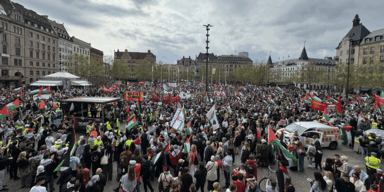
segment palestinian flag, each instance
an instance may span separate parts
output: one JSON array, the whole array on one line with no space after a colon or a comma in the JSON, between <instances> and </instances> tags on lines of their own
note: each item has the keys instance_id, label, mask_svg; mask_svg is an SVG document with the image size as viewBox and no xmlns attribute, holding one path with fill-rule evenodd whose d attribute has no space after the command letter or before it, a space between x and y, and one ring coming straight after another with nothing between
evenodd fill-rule
<instances>
[{"instance_id":1,"label":"palestinian flag","mask_svg":"<svg viewBox=\"0 0 384 192\"><path fill-rule=\"evenodd\" d=\"M21 98L22 96L22 92L20 92L20 93L17 97Z\"/></svg>"},{"instance_id":2,"label":"palestinian flag","mask_svg":"<svg viewBox=\"0 0 384 192\"><path fill-rule=\"evenodd\" d=\"M33 95L34 95L39 93L39 89L34 90L30 91L30 94Z\"/></svg>"},{"instance_id":3,"label":"palestinian flag","mask_svg":"<svg viewBox=\"0 0 384 192\"><path fill-rule=\"evenodd\" d=\"M348 145L352 142L352 138L350 130L351 130L351 126L344 126L341 128L342 134L343 139L342 144L347 145Z\"/></svg>"},{"instance_id":4,"label":"palestinian flag","mask_svg":"<svg viewBox=\"0 0 384 192\"><path fill-rule=\"evenodd\" d=\"M366 107L367 105L364 101L363 99L360 103L361 106Z\"/></svg>"},{"instance_id":5,"label":"palestinian flag","mask_svg":"<svg viewBox=\"0 0 384 192\"><path fill-rule=\"evenodd\" d=\"M44 88L42 92L45 93L50 93L51 92L50 87L49 87L45 89Z\"/></svg>"},{"instance_id":6,"label":"palestinian flag","mask_svg":"<svg viewBox=\"0 0 384 192\"><path fill-rule=\"evenodd\" d=\"M307 103L311 103L312 99L308 94L306 94L305 101Z\"/></svg>"},{"instance_id":7,"label":"palestinian flag","mask_svg":"<svg viewBox=\"0 0 384 192\"><path fill-rule=\"evenodd\" d=\"M357 93L356 98L361 99L361 98Z\"/></svg>"},{"instance_id":8,"label":"palestinian flag","mask_svg":"<svg viewBox=\"0 0 384 192\"><path fill-rule=\"evenodd\" d=\"M262 138L260 128L257 128L257 139L261 139Z\"/></svg>"},{"instance_id":9,"label":"palestinian flag","mask_svg":"<svg viewBox=\"0 0 384 192\"><path fill-rule=\"evenodd\" d=\"M186 129L185 129L189 136L192 132L191 126L191 122L189 122L188 124L187 122L187 126Z\"/></svg>"},{"instance_id":10,"label":"palestinian flag","mask_svg":"<svg viewBox=\"0 0 384 192\"><path fill-rule=\"evenodd\" d=\"M16 92L23 90L22 89L22 87L20 87L13 90Z\"/></svg>"},{"instance_id":11,"label":"palestinian flag","mask_svg":"<svg viewBox=\"0 0 384 192\"><path fill-rule=\"evenodd\" d=\"M363 95L368 98L369 98L369 95L366 93Z\"/></svg>"},{"instance_id":12,"label":"palestinian flag","mask_svg":"<svg viewBox=\"0 0 384 192\"><path fill-rule=\"evenodd\" d=\"M209 102L208 96L206 92L205 98L204 98L206 102Z\"/></svg>"},{"instance_id":13,"label":"palestinian flag","mask_svg":"<svg viewBox=\"0 0 384 192\"><path fill-rule=\"evenodd\" d=\"M323 116L327 121L330 121L330 119L327 109L327 107L324 107Z\"/></svg>"},{"instance_id":14,"label":"palestinian flag","mask_svg":"<svg viewBox=\"0 0 384 192\"><path fill-rule=\"evenodd\" d=\"M39 92L43 92L44 90L42 86L39 90Z\"/></svg>"},{"instance_id":15,"label":"palestinian flag","mask_svg":"<svg viewBox=\"0 0 384 192\"><path fill-rule=\"evenodd\" d=\"M362 121L364 119L364 115L362 113L361 111L358 117L358 125L360 121L361 123L361 119Z\"/></svg>"},{"instance_id":16,"label":"palestinian flag","mask_svg":"<svg viewBox=\"0 0 384 192\"><path fill-rule=\"evenodd\" d=\"M272 104L276 104L275 103L270 97L268 101Z\"/></svg>"},{"instance_id":17,"label":"palestinian flag","mask_svg":"<svg viewBox=\"0 0 384 192\"><path fill-rule=\"evenodd\" d=\"M334 103L338 102L338 101L334 99L328 95L327 94L327 99L329 102L333 102Z\"/></svg>"},{"instance_id":18,"label":"palestinian flag","mask_svg":"<svg viewBox=\"0 0 384 192\"><path fill-rule=\"evenodd\" d=\"M321 99L314 95L316 94L312 93L312 96L311 94L312 99L316 101L321 103L323 101Z\"/></svg>"},{"instance_id":19,"label":"palestinian flag","mask_svg":"<svg viewBox=\"0 0 384 192\"><path fill-rule=\"evenodd\" d=\"M284 147L282 145L275 135L270 127L269 126L268 135L268 144L274 145L280 148L281 151L285 157L289 162L289 166L297 166L297 158L292 154Z\"/></svg>"},{"instance_id":20,"label":"palestinian flag","mask_svg":"<svg viewBox=\"0 0 384 192\"><path fill-rule=\"evenodd\" d=\"M126 127L129 131L130 130L136 125L137 125L137 121L135 115L131 121L130 121Z\"/></svg>"},{"instance_id":21,"label":"palestinian flag","mask_svg":"<svg viewBox=\"0 0 384 192\"><path fill-rule=\"evenodd\" d=\"M282 91L280 87L276 86L276 90L280 92Z\"/></svg>"},{"instance_id":22,"label":"palestinian flag","mask_svg":"<svg viewBox=\"0 0 384 192\"><path fill-rule=\"evenodd\" d=\"M99 91L103 91L103 88L102 87L97 90Z\"/></svg>"},{"instance_id":23,"label":"palestinian flag","mask_svg":"<svg viewBox=\"0 0 384 192\"><path fill-rule=\"evenodd\" d=\"M73 129L73 132L69 134L71 136L67 138L68 144L68 149L59 165L55 168L54 172L58 171L62 171L66 169L70 168L70 157L74 155L77 147L77 143L78 143L76 139L75 131L74 130L76 129Z\"/></svg>"},{"instance_id":24,"label":"palestinian flag","mask_svg":"<svg viewBox=\"0 0 384 192\"><path fill-rule=\"evenodd\" d=\"M190 143L190 142L192 135L191 135L186 142L185 144L184 142L184 146L183 153L188 154L190 151L190 146L191 148Z\"/></svg>"},{"instance_id":25,"label":"palestinian flag","mask_svg":"<svg viewBox=\"0 0 384 192\"><path fill-rule=\"evenodd\" d=\"M384 90L381 90L380 94L380 98L384 98Z\"/></svg>"},{"instance_id":26,"label":"palestinian flag","mask_svg":"<svg viewBox=\"0 0 384 192\"><path fill-rule=\"evenodd\" d=\"M2 110L0 112L0 120L6 117L10 116L8 111L5 105Z\"/></svg>"},{"instance_id":27,"label":"palestinian flag","mask_svg":"<svg viewBox=\"0 0 384 192\"><path fill-rule=\"evenodd\" d=\"M14 102L7 104L7 109L15 109L19 107L20 107L19 100L19 98L14 101Z\"/></svg>"},{"instance_id":28,"label":"palestinian flag","mask_svg":"<svg viewBox=\"0 0 384 192\"><path fill-rule=\"evenodd\" d=\"M268 102L263 99L261 100L266 104L268 104Z\"/></svg>"},{"instance_id":29,"label":"palestinian flag","mask_svg":"<svg viewBox=\"0 0 384 192\"><path fill-rule=\"evenodd\" d=\"M161 151L160 153L159 153L152 157L151 161L153 164L157 164L156 163L160 157L162 153Z\"/></svg>"},{"instance_id":30,"label":"palestinian flag","mask_svg":"<svg viewBox=\"0 0 384 192\"><path fill-rule=\"evenodd\" d=\"M169 141L164 151L165 152L170 151L170 144Z\"/></svg>"}]
</instances>

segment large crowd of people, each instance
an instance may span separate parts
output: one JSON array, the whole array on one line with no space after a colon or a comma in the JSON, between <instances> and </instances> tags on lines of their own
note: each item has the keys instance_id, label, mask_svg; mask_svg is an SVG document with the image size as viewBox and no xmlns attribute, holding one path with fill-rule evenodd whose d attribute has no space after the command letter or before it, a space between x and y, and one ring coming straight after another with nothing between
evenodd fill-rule
<instances>
[{"instance_id":1,"label":"large crowd of people","mask_svg":"<svg viewBox=\"0 0 384 192\"><path fill-rule=\"evenodd\" d=\"M372 94L365 97L363 106L361 96L346 98L338 93L325 90L310 91L300 88L293 88L247 85L211 85L207 92L204 84L188 82L166 87L161 84L148 84L126 83L114 86L112 90L105 91L97 87L68 89L50 88L51 97L47 99L32 94L24 88L17 91L10 88L3 88L0 92L0 106L5 107L19 98L19 107L9 107L9 115L0 119L0 191L8 191L6 183L19 181L21 187L32 192L56 191L65 192L102 192L107 185L114 185L114 191L130 192L143 190L171 192L195 191L258 192L262 187L269 192L287 192L304 191L293 186L289 172L296 171L305 172L304 161L307 161L308 168L315 169L313 180L309 179L312 192L345 192L384 191L383 180L384 173L381 169L382 144L381 135L370 134L366 136L362 131L370 129L384 129L381 110L375 108ZM306 149L296 134L287 142L281 139L281 129L295 122L302 121L317 121L335 126L341 123L351 126L351 141L347 145L359 152L366 163L366 169L348 163L348 156L335 154L333 158L323 159L323 150L320 144L320 138L315 137ZM82 107L82 111L62 108L60 100L75 97L115 97L122 98L121 102L110 105L88 104ZM311 103L307 101L307 95L314 95L325 103L341 102L342 112L329 110L330 121L325 119L323 112L311 109ZM279 148L268 143L268 132L269 128L276 134L283 146L299 161L292 165ZM267 181L266 186L259 186L258 168L276 164L276 177ZM183 128L173 127L174 115L181 107L185 118ZM134 91L143 92L143 100L139 101L126 99L126 91ZM57 128L52 125L51 115L63 110L63 119ZM77 119L84 116L91 119L84 130L79 130ZM212 123L207 114L214 105L217 122ZM167 103L161 101L164 95L169 95ZM3 179L9 173L11 181ZM332 102L329 97L335 98Z\"/></svg>"}]
</instances>

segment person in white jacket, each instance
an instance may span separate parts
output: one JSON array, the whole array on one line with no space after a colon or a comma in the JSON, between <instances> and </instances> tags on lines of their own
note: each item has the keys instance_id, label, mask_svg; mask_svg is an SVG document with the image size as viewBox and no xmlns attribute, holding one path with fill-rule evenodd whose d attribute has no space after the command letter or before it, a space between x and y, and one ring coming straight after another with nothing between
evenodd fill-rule
<instances>
[{"instance_id":1,"label":"person in white jacket","mask_svg":"<svg viewBox=\"0 0 384 192\"><path fill-rule=\"evenodd\" d=\"M312 141L308 147L306 154L307 154L308 167L311 168L312 168L312 164L314 157L316 153L316 147L315 147L313 142Z\"/></svg>"},{"instance_id":2,"label":"person in white jacket","mask_svg":"<svg viewBox=\"0 0 384 192\"><path fill-rule=\"evenodd\" d=\"M360 174L358 172L354 172L356 173L353 173L351 179L350 177L350 181L355 185L355 192L366 192L366 188L364 184L360 179Z\"/></svg>"},{"instance_id":3,"label":"person in white jacket","mask_svg":"<svg viewBox=\"0 0 384 192\"><path fill-rule=\"evenodd\" d=\"M208 183L207 188L208 186L208 191L213 191L213 184L217 179L217 173L218 165L216 161L216 157L212 155L211 157L211 161L210 161L206 164L207 174L207 179Z\"/></svg>"}]
</instances>

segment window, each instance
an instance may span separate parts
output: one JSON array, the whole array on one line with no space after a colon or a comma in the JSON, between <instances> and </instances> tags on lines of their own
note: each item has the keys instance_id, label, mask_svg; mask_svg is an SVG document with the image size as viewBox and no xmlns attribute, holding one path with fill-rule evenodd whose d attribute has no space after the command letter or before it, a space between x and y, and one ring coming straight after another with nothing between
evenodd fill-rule
<instances>
[{"instance_id":1,"label":"window","mask_svg":"<svg viewBox=\"0 0 384 192\"><path fill-rule=\"evenodd\" d=\"M33 47L33 41L30 41L30 47L34 48Z\"/></svg>"},{"instance_id":2,"label":"window","mask_svg":"<svg viewBox=\"0 0 384 192\"><path fill-rule=\"evenodd\" d=\"M366 64L367 62L367 58L363 58L363 64Z\"/></svg>"},{"instance_id":3,"label":"window","mask_svg":"<svg viewBox=\"0 0 384 192\"><path fill-rule=\"evenodd\" d=\"M38 28L38 25L36 24L34 24L34 27Z\"/></svg>"},{"instance_id":4,"label":"window","mask_svg":"<svg viewBox=\"0 0 384 192\"><path fill-rule=\"evenodd\" d=\"M48 38L48 42L50 42L50 38Z\"/></svg>"},{"instance_id":5,"label":"window","mask_svg":"<svg viewBox=\"0 0 384 192\"><path fill-rule=\"evenodd\" d=\"M375 50L375 47L371 47L370 50L370 54L374 54Z\"/></svg>"},{"instance_id":6,"label":"window","mask_svg":"<svg viewBox=\"0 0 384 192\"><path fill-rule=\"evenodd\" d=\"M16 37L15 38L15 44L20 45L20 38Z\"/></svg>"},{"instance_id":7,"label":"window","mask_svg":"<svg viewBox=\"0 0 384 192\"><path fill-rule=\"evenodd\" d=\"M54 62L55 60L55 55L52 56L53 60Z\"/></svg>"},{"instance_id":8,"label":"window","mask_svg":"<svg viewBox=\"0 0 384 192\"><path fill-rule=\"evenodd\" d=\"M18 64L18 59L14 59L14 65L17 66Z\"/></svg>"},{"instance_id":9,"label":"window","mask_svg":"<svg viewBox=\"0 0 384 192\"><path fill-rule=\"evenodd\" d=\"M50 46L48 46L48 51L50 51Z\"/></svg>"},{"instance_id":10,"label":"window","mask_svg":"<svg viewBox=\"0 0 384 192\"><path fill-rule=\"evenodd\" d=\"M45 71L42 71L42 75L45 76Z\"/></svg>"},{"instance_id":11,"label":"window","mask_svg":"<svg viewBox=\"0 0 384 192\"><path fill-rule=\"evenodd\" d=\"M39 35L37 34L36 33L36 38L39 39Z\"/></svg>"},{"instance_id":12,"label":"window","mask_svg":"<svg viewBox=\"0 0 384 192\"><path fill-rule=\"evenodd\" d=\"M45 63L42 63L42 67L45 67Z\"/></svg>"},{"instance_id":13,"label":"window","mask_svg":"<svg viewBox=\"0 0 384 192\"><path fill-rule=\"evenodd\" d=\"M30 62L30 66L33 66L33 62L31 60Z\"/></svg>"},{"instance_id":14,"label":"window","mask_svg":"<svg viewBox=\"0 0 384 192\"><path fill-rule=\"evenodd\" d=\"M7 34L3 34L2 42L3 40L3 42L7 42L6 38L7 40L6 35Z\"/></svg>"},{"instance_id":15,"label":"window","mask_svg":"<svg viewBox=\"0 0 384 192\"><path fill-rule=\"evenodd\" d=\"M55 64L52 64L52 67L55 68Z\"/></svg>"},{"instance_id":16,"label":"window","mask_svg":"<svg viewBox=\"0 0 384 192\"><path fill-rule=\"evenodd\" d=\"M343 51L340 51L340 56L342 56Z\"/></svg>"},{"instance_id":17,"label":"window","mask_svg":"<svg viewBox=\"0 0 384 192\"><path fill-rule=\"evenodd\" d=\"M42 44L42 49L45 50L45 44Z\"/></svg>"},{"instance_id":18,"label":"window","mask_svg":"<svg viewBox=\"0 0 384 192\"><path fill-rule=\"evenodd\" d=\"M53 44L55 44L55 40L53 40Z\"/></svg>"},{"instance_id":19,"label":"window","mask_svg":"<svg viewBox=\"0 0 384 192\"><path fill-rule=\"evenodd\" d=\"M43 35L42 37L43 41L45 41L45 37Z\"/></svg>"},{"instance_id":20,"label":"window","mask_svg":"<svg viewBox=\"0 0 384 192\"><path fill-rule=\"evenodd\" d=\"M36 71L36 75L40 75L40 71Z\"/></svg>"},{"instance_id":21,"label":"window","mask_svg":"<svg viewBox=\"0 0 384 192\"><path fill-rule=\"evenodd\" d=\"M368 53L368 48L364 48L363 51L363 55L367 55Z\"/></svg>"},{"instance_id":22,"label":"window","mask_svg":"<svg viewBox=\"0 0 384 192\"><path fill-rule=\"evenodd\" d=\"M36 58L39 58L39 52L36 52Z\"/></svg>"},{"instance_id":23,"label":"window","mask_svg":"<svg viewBox=\"0 0 384 192\"><path fill-rule=\"evenodd\" d=\"M380 52L383 53L384 53L384 45L381 45L381 47Z\"/></svg>"},{"instance_id":24,"label":"window","mask_svg":"<svg viewBox=\"0 0 384 192\"><path fill-rule=\"evenodd\" d=\"M6 32L7 28L7 23L1 22L0 23L0 28L3 28Z\"/></svg>"},{"instance_id":25,"label":"window","mask_svg":"<svg viewBox=\"0 0 384 192\"><path fill-rule=\"evenodd\" d=\"M351 63L354 63L354 58L351 58Z\"/></svg>"},{"instance_id":26,"label":"window","mask_svg":"<svg viewBox=\"0 0 384 192\"><path fill-rule=\"evenodd\" d=\"M29 21L27 21L28 25L31 25L31 22Z\"/></svg>"},{"instance_id":27,"label":"window","mask_svg":"<svg viewBox=\"0 0 384 192\"><path fill-rule=\"evenodd\" d=\"M36 46L38 50L39 48L39 43L36 43Z\"/></svg>"},{"instance_id":28,"label":"window","mask_svg":"<svg viewBox=\"0 0 384 192\"><path fill-rule=\"evenodd\" d=\"M48 62L48 67L51 67L49 63Z\"/></svg>"},{"instance_id":29,"label":"window","mask_svg":"<svg viewBox=\"0 0 384 192\"><path fill-rule=\"evenodd\" d=\"M30 51L30 58L33 58L33 51Z\"/></svg>"},{"instance_id":30,"label":"window","mask_svg":"<svg viewBox=\"0 0 384 192\"><path fill-rule=\"evenodd\" d=\"M384 62L384 56L380 56L380 62Z\"/></svg>"},{"instance_id":31,"label":"window","mask_svg":"<svg viewBox=\"0 0 384 192\"><path fill-rule=\"evenodd\" d=\"M39 66L39 62L36 62L36 66Z\"/></svg>"},{"instance_id":32,"label":"window","mask_svg":"<svg viewBox=\"0 0 384 192\"><path fill-rule=\"evenodd\" d=\"M18 56L20 56L20 48L15 48L15 54Z\"/></svg>"},{"instance_id":33,"label":"window","mask_svg":"<svg viewBox=\"0 0 384 192\"><path fill-rule=\"evenodd\" d=\"M22 61L23 60L19 59L19 66L22 66Z\"/></svg>"},{"instance_id":34,"label":"window","mask_svg":"<svg viewBox=\"0 0 384 192\"><path fill-rule=\"evenodd\" d=\"M50 60L50 54L48 54L48 60Z\"/></svg>"},{"instance_id":35,"label":"window","mask_svg":"<svg viewBox=\"0 0 384 192\"><path fill-rule=\"evenodd\" d=\"M373 57L370 57L370 63L373 63Z\"/></svg>"},{"instance_id":36,"label":"window","mask_svg":"<svg viewBox=\"0 0 384 192\"><path fill-rule=\"evenodd\" d=\"M31 69L30 74L31 75L33 75L33 71Z\"/></svg>"},{"instance_id":37,"label":"window","mask_svg":"<svg viewBox=\"0 0 384 192\"><path fill-rule=\"evenodd\" d=\"M8 76L9 74L9 70L3 70L5 69L1 70L2 71L1 74L3 76Z\"/></svg>"},{"instance_id":38,"label":"window","mask_svg":"<svg viewBox=\"0 0 384 192\"><path fill-rule=\"evenodd\" d=\"M376 36L375 39L375 41L380 41L381 40L381 36Z\"/></svg>"},{"instance_id":39,"label":"window","mask_svg":"<svg viewBox=\"0 0 384 192\"><path fill-rule=\"evenodd\" d=\"M7 54L7 46L5 45L3 45L3 53L2 51L3 54Z\"/></svg>"},{"instance_id":40,"label":"window","mask_svg":"<svg viewBox=\"0 0 384 192\"><path fill-rule=\"evenodd\" d=\"M2 57L2 64L4 65L8 65L8 58L6 57Z\"/></svg>"},{"instance_id":41,"label":"window","mask_svg":"<svg viewBox=\"0 0 384 192\"><path fill-rule=\"evenodd\" d=\"M351 54L355 54L355 49L352 49L351 52Z\"/></svg>"},{"instance_id":42,"label":"window","mask_svg":"<svg viewBox=\"0 0 384 192\"><path fill-rule=\"evenodd\" d=\"M45 60L45 53L42 53L42 59Z\"/></svg>"},{"instance_id":43,"label":"window","mask_svg":"<svg viewBox=\"0 0 384 192\"><path fill-rule=\"evenodd\" d=\"M16 21L20 21L21 19L20 15L16 14L15 15L15 19Z\"/></svg>"}]
</instances>

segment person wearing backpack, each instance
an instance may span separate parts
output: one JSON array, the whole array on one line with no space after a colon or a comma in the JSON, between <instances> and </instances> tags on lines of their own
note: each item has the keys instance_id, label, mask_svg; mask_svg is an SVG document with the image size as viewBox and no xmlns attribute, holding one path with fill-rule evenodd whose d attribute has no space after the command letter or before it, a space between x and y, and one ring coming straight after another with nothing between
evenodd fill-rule
<instances>
[{"instance_id":1,"label":"person wearing backpack","mask_svg":"<svg viewBox=\"0 0 384 192\"><path fill-rule=\"evenodd\" d=\"M101 168L101 159L103 155L102 154L99 150L99 146L97 145L95 145L93 149L93 151L91 155L92 167L92 173L95 174L96 174L96 172L97 168Z\"/></svg>"},{"instance_id":2,"label":"person wearing backpack","mask_svg":"<svg viewBox=\"0 0 384 192\"><path fill-rule=\"evenodd\" d=\"M151 192L155 191L154 190L151 184L150 179L151 176L153 172L153 164L150 160L147 154L143 156L144 160L143 163L141 167L140 174L142 176L142 180L144 185L144 191L147 192L147 185L151 191Z\"/></svg>"},{"instance_id":3,"label":"person wearing backpack","mask_svg":"<svg viewBox=\"0 0 384 192\"><path fill-rule=\"evenodd\" d=\"M169 167L167 166L164 167L164 172L160 174L159 179L158 177L159 187L159 192L169 192L170 190L173 179L172 175L170 174Z\"/></svg>"},{"instance_id":4,"label":"person wearing backpack","mask_svg":"<svg viewBox=\"0 0 384 192\"><path fill-rule=\"evenodd\" d=\"M199 163L197 155L197 148L195 144L194 143L191 147L191 151L188 156L189 158L189 172L193 179L193 182L196 182L196 178L195 180L194 176L196 169L196 165L200 164Z\"/></svg>"}]
</instances>

